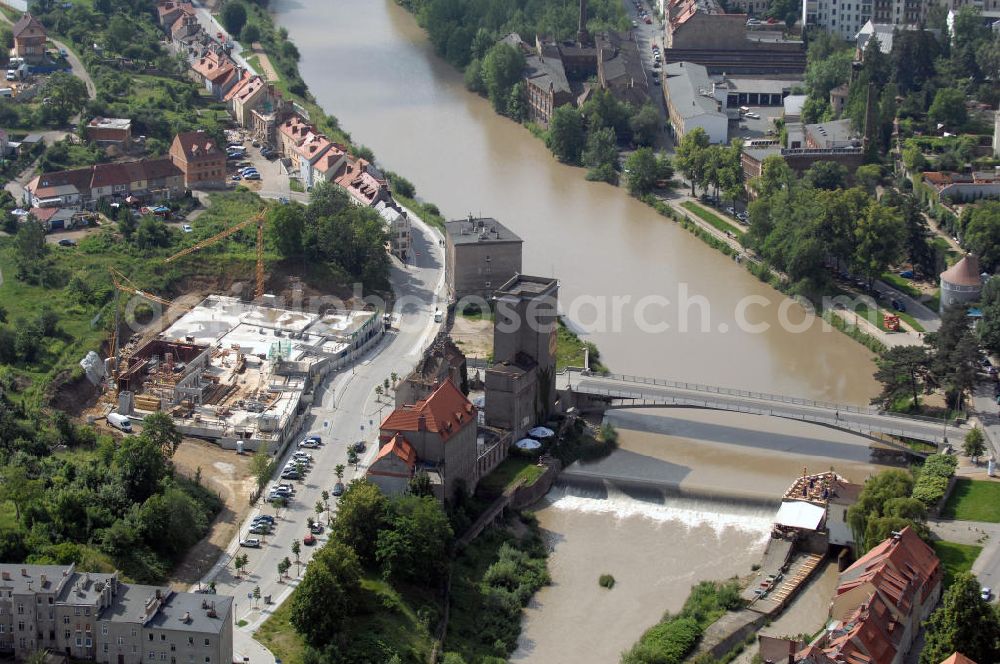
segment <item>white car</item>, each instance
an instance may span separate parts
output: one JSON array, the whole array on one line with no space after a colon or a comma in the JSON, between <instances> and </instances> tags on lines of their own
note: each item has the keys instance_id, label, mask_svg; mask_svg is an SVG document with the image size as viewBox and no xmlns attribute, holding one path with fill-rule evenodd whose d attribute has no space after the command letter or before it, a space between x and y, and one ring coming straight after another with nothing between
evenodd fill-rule
<instances>
[{"instance_id":1,"label":"white car","mask_svg":"<svg viewBox=\"0 0 1000 664\"><path fill-rule=\"evenodd\" d=\"M745 115L746 117L754 119L760 119L761 116L758 113L754 112L747 112Z\"/></svg>"},{"instance_id":2,"label":"white car","mask_svg":"<svg viewBox=\"0 0 1000 664\"><path fill-rule=\"evenodd\" d=\"M248 548L261 548L261 540L258 538L247 538L240 541L240 546Z\"/></svg>"},{"instance_id":3,"label":"white car","mask_svg":"<svg viewBox=\"0 0 1000 664\"><path fill-rule=\"evenodd\" d=\"M301 461L302 463L309 464L313 463L314 457L307 453L298 451L292 454L292 459L296 461Z\"/></svg>"},{"instance_id":4,"label":"white car","mask_svg":"<svg viewBox=\"0 0 1000 664\"><path fill-rule=\"evenodd\" d=\"M314 449L319 447L319 444L315 440L309 439L305 439L299 443L299 448L307 448Z\"/></svg>"},{"instance_id":5,"label":"white car","mask_svg":"<svg viewBox=\"0 0 1000 664\"><path fill-rule=\"evenodd\" d=\"M985 601L990 601L992 595L991 588L987 587L983 587L981 591L981 598Z\"/></svg>"},{"instance_id":6,"label":"white car","mask_svg":"<svg viewBox=\"0 0 1000 664\"><path fill-rule=\"evenodd\" d=\"M184 224L182 227L183 232L188 233L193 232L193 230L192 226L188 224Z\"/></svg>"}]
</instances>

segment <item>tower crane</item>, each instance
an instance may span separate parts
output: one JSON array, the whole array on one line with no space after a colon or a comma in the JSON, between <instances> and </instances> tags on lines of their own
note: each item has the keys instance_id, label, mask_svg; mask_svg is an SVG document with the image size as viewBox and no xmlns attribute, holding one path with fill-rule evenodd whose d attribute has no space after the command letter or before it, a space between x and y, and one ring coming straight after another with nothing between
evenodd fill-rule
<instances>
[{"instance_id":1,"label":"tower crane","mask_svg":"<svg viewBox=\"0 0 1000 664\"><path fill-rule=\"evenodd\" d=\"M251 225L256 225L256 273L255 298L260 298L264 292L265 271L264 266L264 238L263 233L266 214L262 211L253 217L238 223L220 232L213 236L184 249L166 259L163 263L170 263L200 250L230 236Z\"/></svg>"}]
</instances>

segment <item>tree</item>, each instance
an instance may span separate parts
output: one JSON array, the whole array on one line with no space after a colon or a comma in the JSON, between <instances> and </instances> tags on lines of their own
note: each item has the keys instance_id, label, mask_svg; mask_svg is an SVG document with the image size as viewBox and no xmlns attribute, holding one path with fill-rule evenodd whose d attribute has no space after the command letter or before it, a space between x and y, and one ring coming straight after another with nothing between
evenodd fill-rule
<instances>
[{"instance_id":1,"label":"tree","mask_svg":"<svg viewBox=\"0 0 1000 664\"><path fill-rule=\"evenodd\" d=\"M982 429L977 426L971 429L965 436L963 443L963 451L965 455L975 460L982 456L986 452L985 439Z\"/></svg>"},{"instance_id":2,"label":"tree","mask_svg":"<svg viewBox=\"0 0 1000 664\"><path fill-rule=\"evenodd\" d=\"M965 392L974 386L979 362L978 341L969 327L965 306L951 306L942 313L942 321L938 331L926 334L926 342L933 348L932 373L934 381L944 389L949 406L955 408L961 407Z\"/></svg>"},{"instance_id":3,"label":"tree","mask_svg":"<svg viewBox=\"0 0 1000 664\"><path fill-rule=\"evenodd\" d=\"M240 39L248 44L252 44L255 42L259 42L261 38L261 32L259 26L255 23L247 23L240 32Z\"/></svg>"},{"instance_id":4,"label":"tree","mask_svg":"<svg viewBox=\"0 0 1000 664\"><path fill-rule=\"evenodd\" d=\"M583 117L579 110L569 105L559 107L553 112L546 140L547 145L551 151L560 161L570 164L580 164L581 157L585 142Z\"/></svg>"},{"instance_id":5,"label":"tree","mask_svg":"<svg viewBox=\"0 0 1000 664\"><path fill-rule=\"evenodd\" d=\"M268 453L266 442L262 442L251 459L250 464L250 474L255 478L258 491L263 490L273 473L275 464Z\"/></svg>"},{"instance_id":6,"label":"tree","mask_svg":"<svg viewBox=\"0 0 1000 664\"><path fill-rule=\"evenodd\" d=\"M509 106L511 90L520 79L524 65L524 57L516 48L504 42L500 42L492 46L482 59L481 76L488 96L494 109L497 113L506 114Z\"/></svg>"},{"instance_id":7,"label":"tree","mask_svg":"<svg viewBox=\"0 0 1000 664\"><path fill-rule=\"evenodd\" d=\"M962 572L956 576L951 585L945 590L940 607L934 611L926 623L925 645L920 655L920 664L936 664L957 651L978 662L1000 662L1000 621L994 608L982 598L979 581L970 572Z\"/></svg>"},{"instance_id":8,"label":"tree","mask_svg":"<svg viewBox=\"0 0 1000 664\"><path fill-rule=\"evenodd\" d=\"M677 167L691 183L691 191L694 196L696 185L702 183L704 178L707 154L707 149L710 144L710 139L707 133L700 127L696 127L685 134L677 148L675 160Z\"/></svg>"},{"instance_id":9,"label":"tree","mask_svg":"<svg viewBox=\"0 0 1000 664\"><path fill-rule=\"evenodd\" d=\"M801 5L795 0L770 0L767 12L767 16L776 20L784 22L789 30L793 27L801 12Z\"/></svg>"},{"instance_id":10,"label":"tree","mask_svg":"<svg viewBox=\"0 0 1000 664\"><path fill-rule=\"evenodd\" d=\"M928 111L929 118L934 122L945 126L951 129L958 129L964 126L967 121L967 112L965 106L965 96L963 92L954 88L943 88L938 90Z\"/></svg>"},{"instance_id":11,"label":"tree","mask_svg":"<svg viewBox=\"0 0 1000 664\"><path fill-rule=\"evenodd\" d=\"M889 265L896 261L902 253L905 228L901 218L896 210L871 202L864 215L858 222L855 232L857 243L853 262L856 270L866 277L870 284L883 273Z\"/></svg>"},{"instance_id":12,"label":"tree","mask_svg":"<svg viewBox=\"0 0 1000 664\"><path fill-rule=\"evenodd\" d=\"M629 128L631 129L633 142L642 146L651 146L655 140L660 128L661 119L659 113L651 102L646 102L629 120Z\"/></svg>"},{"instance_id":13,"label":"tree","mask_svg":"<svg viewBox=\"0 0 1000 664\"><path fill-rule=\"evenodd\" d=\"M237 573L237 578L241 575L243 567L245 568L249 560L247 554L237 554L233 560L234 567Z\"/></svg>"},{"instance_id":14,"label":"tree","mask_svg":"<svg viewBox=\"0 0 1000 664\"><path fill-rule=\"evenodd\" d=\"M346 469L344 464L337 464L335 467L335 475L338 481L342 481L343 479L344 473ZM324 497L324 502L329 498Z\"/></svg>"},{"instance_id":15,"label":"tree","mask_svg":"<svg viewBox=\"0 0 1000 664\"><path fill-rule=\"evenodd\" d=\"M893 469L884 471L868 479L855 504L848 509L847 521L851 528L859 551L867 551L884 538L881 533L886 525L883 519L896 519L900 518L889 513L887 507L892 505L894 499L908 498L912 492L914 481L912 475L906 471ZM920 526L925 530L922 524L908 523L906 525Z\"/></svg>"},{"instance_id":16,"label":"tree","mask_svg":"<svg viewBox=\"0 0 1000 664\"><path fill-rule=\"evenodd\" d=\"M273 206L267 213L267 226L270 236L283 257L290 258L300 257L303 253L303 238L305 223L305 215L304 208L296 204Z\"/></svg>"},{"instance_id":17,"label":"tree","mask_svg":"<svg viewBox=\"0 0 1000 664\"><path fill-rule=\"evenodd\" d=\"M169 230L165 223L155 217L149 216L145 216L139 223L135 236L136 242L136 246L141 249L146 250L168 246L170 242L170 235Z\"/></svg>"},{"instance_id":18,"label":"tree","mask_svg":"<svg viewBox=\"0 0 1000 664\"><path fill-rule=\"evenodd\" d=\"M601 127L588 133L586 146L582 154L582 163L590 169L587 175L587 179L609 182L613 183L617 176L616 169L618 161L617 143L614 130L608 127Z\"/></svg>"},{"instance_id":19,"label":"tree","mask_svg":"<svg viewBox=\"0 0 1000 664\"><path fill-rule=\"evenodd\" d=\"M325 509L324 503L319 499L314 506L314 511L317 517L323 513Z\"/></svg>"},{"instance_id":20,"label":"tree","mask_svg":"<svg viewBox=\"0 0 1000 664\"><path fill-rule=\"evenodd\" d=\"M45 241L45 230L29 215L28 219L19 228L14 240L14 259L17 270L17 278L28 283L38 284L42 282L45 274L49 249Z\"/></svg>"},{"instance_id":21,"label":"tree","mask_svg":"<svg viewBox=\"0 0 1000 664\"><path fill-rule=\"evenodd\" d=\"M339 540L352 548L363 563L368 564L375 562L375 545L378 533L384 525L387 516L388 502L377 486L366 480L358 480L351 483L340 499L337 513L331 526L330 540Z\"/></svg>"},{"instance_id":22,"label":"tree","mask_svg":"<svg viewBox=\"0 0 1000 664\"><path fill-rule=\"evenodd\" d=\"M448 553L454 533L440 504L433 496L406 495L393 500L390 504L386 527L378 531L375 555L385 577L400 581L418 582L432 588L445 577L449 561Z\"/></svg>"},{"instance_id":23,"label":"tree","mask_svg":"<svg viewBox=\"0 0 1000 664\"><path fill-rule=\"evenodd\" d=\"M657 159L651 148L643 147L632 153L625 161L625 169L629 191L634 195L642 196L652 191L658 178Z\"/></svg>"},{"instance_id":24,"label":"tree","mask_svg":"<svg viewBox=\"0 0 1000 664\"><path fill-rule=\"evenodd\" d=\"M240 35L243 28L247 21L247 13L245 5L238 0L230 0L223 5L220 17L223 25L229 34L236 36Z\"/></svg>"},{"instance_id":25,"label":"tree","mask_svg":"<svg viewBox=\"0 0 1000 664\"><path fill-rule=\"evenodd\" d=\"M40 480L30 479L24 467L12 464L3 468L0 477L0 499L10 502L15 506L16 521L20 522L23 510L40 499L43 493L43 486Z\"/></svg>"},{"instance_id":26,"label":"tree","mask_svg":"<svg viewBox=\"0 0 1000 664\"><path fill-rule=\"evenodd\" d=\"M257 603L261 599L261 590L258 584L253 590L252 595L255 608Z\"/></svg>"},{"instance_id":27,"label":"tree","mask_svg":"<svg viewBox=\"0 0 1000 664\"><path fill-rule=\"evenodd\" d=\"M169 469L164 459L160 446L144 436L125 437L115 455L114 464L118 472L118 479L126 494L133 502L141 503L158 491L161 481L169 474Z\"/></svg>"},{"instance_id":28,"label":"tree","mask_svg":"<svg viewBox=\"0 0 1000 664\"><path fill-rule=\"evenodd\" d=\"M169 459L176 451L183 438L182 434L178 431L171 417L163 412L154 412L143 419L142 435L159 447L165 458Z\"/></svg>"},{"instance_id":29,"label":"tree","mask_svg":"<svg viewBox=\"0 0 1000 664\"><path fill-rule=\"evenodd\" d=\"M982 267L991 273L1000 267L1000 202L994 201L987 201L974 206L967 206L968 215L963 225L963 240L967 248L978 256Z\"/></svg>"},{"instance_id":30,"label":"tree","mask_svg":"<svg viewBox=\"0 0 1000 664\"><path fill-rule=\"evenodd\" d=\"M979 339L985 348L993 352L1000 352L1000 279L989 279L983 287L981 295L981 307L983 316L976 329Z\"/></svg>"},{"instance_id":31,"label":"tree","mask_svg":"<svg viewBox=\"0 0 1000 664\"><path fill-rule=\"evenodd\" d=\"M301 545L299 539L293 539L291 546L291 551L295 557L295 563L297 567L297 576L300 572L300 566L301 564L300 559Z\"/></svg>"},{"instance_id":32,"label":"tree","mask_svg":"<svg viewBox=\"0 0 1000 664\"><path fill-rule=\"evenodd\" d=\"M883 385L882 394L872 399L872 403L879 404L890 410L901 398L906 397L911 400L911 408L919 411L919 394L926 391L931 359L929 351L925 346L895 346L888 349L875 361L878 368L874 375L875 379Z\"/></svg>"},{"instance_id":33,"label":"tree","mask_svg":"<svg viewBox=\"0 0 1000 664\"><path fill-rule=\"evenodd\" d=\"M843 165L833 161L817 161L806 171L805 178L808 183L815 188L820 189L829 190L842 189L846 187L848 173L847 169Z\"/></svg>"},{"instance_id":34,"label":"tree","mask_svg":"<svg viewBox=\"0 0 1000 664\"><path fill-rule=\"evenodd\" d=\"M117 13L109 20L106 32L106 45L108 49L117 53L121 53L133 42L135 35L135 22L122 13Z\"/></svg>"},{"instance_id":35,"label":"tree","mask_svg":"<svg viewBox=\"0 0 1000 664\"><path fill-rule=\"evenodd\" d=\"M51 74L43 87L41 97L50 99L48 103L43 105L43 110L47 113L50 124L57 126L63 125L73 116L81 111L88 98L88 93L85 83L80 79L64 72L56 72Z\"/></svg>"},{"instance_id":36,"label":"tree","mask_svg":"<svg viewBox=\"0 0 1000 664\"><path fill-rule=\"evenodd\" d=\"M277 565L279 576L279 580L285 578L291 566L291 562L288 557L284 557Z\"/></svg>"},{"instance_id":37,"label":"tree","mask_svg":"<svg viewBox=\"0 0 1000 664\"><path fill-rule=\"evenodd\" d=\"M361 595L361 567L357 556L352 548L332 538L314 557L302 581L290 599L291 609L290 621L298 633L313 647L320 647L337 639L343 628L344 619L356 612L358 599Z\"/></svg>"}]
</instances>

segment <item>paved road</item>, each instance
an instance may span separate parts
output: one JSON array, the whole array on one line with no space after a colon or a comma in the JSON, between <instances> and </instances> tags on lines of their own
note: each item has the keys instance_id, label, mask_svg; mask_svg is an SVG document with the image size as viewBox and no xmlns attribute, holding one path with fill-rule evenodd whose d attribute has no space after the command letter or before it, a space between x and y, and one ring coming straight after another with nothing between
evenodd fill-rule
<instances>
[{"instance_id":1,"label":"paved road","mask_svg":"<svg viewBox=\"0 0 1000 664\"><path fill-rule=\"evenodd\" d=\"M243 54L243 49L240 43L236 40L232 38L221 24L201 2L194 0L192 4L195 8L196 12L196 16L203 29L214 39L219 32L226 36L226 41L232 45L232 50L230 56L235 62L253 74L257 73L255 69L248 64Z\"/></svg>"},{"instance_id":2,"label":"paved road","mask_svg":"<svg viewBox=\"0 0 1000 664\"><path fill-rule=\"evenodd\" d=\"M907 294L882 281L876 281L875 285L878 290L889 293L890 297L900 300L906 305L906 312L919 322L927 332L937 331L940 327L941 323L941 319L939 314Z\"/></svg>"},{"instance_id":3,"label":"paved road","mask_svg":"<svg viewBox=\"0 0 1000 664\"><path fill-rule=\"evenodd\" d=\"M993 592L992 601L997 602L997 593L1000 589L1000 524L983 522L929 519L928 525L933 535L938 539L962 544L983 546L983 549L972 566L972 573L975 574L982 586L991 588Z\"/></svg>"},{"instance_id":4,"label":"paved road","mask_svg":"<svg viewBox=\"0 0 1000 664\"><path fill-rule=\"evenodd\" d=\"M289 596L300 578L294 564L291 570L291 579L282 582L277 579L277 564L286 556L295 561L290 549L291 542L306 535L306 518L315 517L314 507L324 489L330 490L335 482L334 467L347 462L346 445L363 438L369 443L361 468L373 457L377 449L374 440L381 417L391 408L387 398L379 401L373 390L394 372L402 376L412 370L441 325L433 323L433 314L443 288L444 260L439 234L413 217L414 265L393 264L391 279L397 301L410 300L409 305L397 304L398 330L393 331L352 370L338 374L316 389L314 405L302 433L319 434L325 442L320 449L309 451L316 457L314 467L305 480L297 483L297 494L289 507L281 512L275 532L268 536L262 549L239 549L238 540L232 542L218 563L202 582L216 581L218 592L235 596L235 620L246 620L248 624L235 630L234 653L237 658L250 657L252 664L273 664L273 656L252 638L253 631ZM243 579L235 579L231 558L240 551L247 553L250 560ZM253 607L248 595L257 587L272 598L272 605ZM315 548L302 546L302 563L309 560ZM253 512L248 519L261 512L274 514L274 509L267 507ZM245 537L247 528L242 523L237 537ZM349 468L344 481L349 481L356 471ZM323 533L318 546L327 539Z\"/></svg>"},{"instance_id":5,"label":"paved road","mask_svg":"<svg viewBox=\"0 0 1000 664\"><path fill-rule=\"evenodd\" d=\"M90 99L96 98L96 89L90 76L83 64L74 52L64 43L54 39L48 38L57 48L65 50L67 54L67 59L72 69L73 74L84 81ZM13 22L4 14L0 12L0 20L12 26ZM21 10L26 12L26 9Z\"/></svg>"},{"instance_id":6,"label":"paved road","mask_svg":"<svg viewBox=\"0 0 1000 664\"><path fill-rule=\"evenodd\" d=\"M557 375L557 389L563 389L569 386L577 393L624 399L634 399L636 403L700 406L722 410L768 415L816 423L864 434L878 432L941 443L945 434L943 422L884 413L876 409L812 401L783 396L668 381L610 375L583 374L578 370L567 370ZM948 434L953 441L960 439L964 432L948 426Z\"/></svg>"}]
</instances>

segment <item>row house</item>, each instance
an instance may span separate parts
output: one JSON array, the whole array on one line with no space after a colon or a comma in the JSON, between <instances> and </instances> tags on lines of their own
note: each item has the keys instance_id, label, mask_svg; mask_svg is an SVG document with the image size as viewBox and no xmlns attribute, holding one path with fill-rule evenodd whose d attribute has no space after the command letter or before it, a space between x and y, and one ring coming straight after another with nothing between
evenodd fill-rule
<instances>
[{"instance_id":1,"label":"row house","mask_svg":"<svg viewBox=\"0 0 1000 664\"><path fill-rule=\"evenodd\" d=\"M250 122L250 111L260 106L263 100L268 94L268 86L265 80L258 75L253 75L244 78L236 83L223 98L227 105L230 113L238 124L243 127L247 127Z\"/></svg>"},{"instance_id":2,"label":"row house","mask_svg":"<svg viewBox=\"0 0 1000 664\"><path fill-rule=\"evenodd\" d=\"M104 574L77 572L74 566L0 564L0 653L22 660L41 650L62 654L72 659L111 664L137 664L155 662L175 664L229 664L232 660L232 597L173 592L168 587L146 586L121 582L118 573Z\"/></svg>"},{"instance_id":3,"label":"row house","mask_svg":"<svg viewBox=\"0 0 1000 664\"><path fill-rule=\"evenodd\" d=\"M304 141L309 134L314 132L313 126L297 114L293 114L282 122L277 129L278 149L282 155L294 161L297 147Z\"/></svg>"},{"instance_id":4,"label":"row house","mask_svg":"<svg viewBox=\"0 0 1000 664\"><path fill-rule=\"evenodd\" d=\"M343 173L335 178L335 183L342 188L358 203L365 206L375 206L378 202L391 200L387 179L373 164L363 159L348 161L347 167Z\"/></svg>"},{"instance_id":5,"label":"row house","mask_svg":"<svg viewBox=\"0 0 1000 664\"><path fill-rule=\"evenodd\" d=\"M191 2L175 2L171 0L160 3L157 7L157 13L159 24L164 30L169 31L174 24L184 16L195 17L195 10Z\"/></svg>"},{"instance_id":6,"label":"row house","mask_svg":"<svg viewBox=\"0 0 1000 664\"><path fill-rule=\"evenodd\" d=\"M310 134L295 150L296 159L303 184L308 188L312 187L317 181L317 177L327 181L344 167L347 161L347 147L330 141L321 134ZM322 172L317 168L322 162L323 166Z\"/></svg>"},{"instance_id":7,"label":"row house","mask_svg":"<svg viewBox=\"0 0 1000 664\"><path fill-rule=\"evenodd\" d=\"M407 212L402 209L391 198L387 201L380 201L373 207L382 217L386 225L386 231L389 238L389 249L391 253L402 261L406 261L410 253L411 227Z\"/></svg>"},{"instance_id":8,"label":"row house","mask_svg":"<svg viewBox=\"0 0 1000 664\"><path fill-rule=\"evenodd\" d=\"M242 72L226 55L214 50L208 50L193 62L192 68L209 92L218 99L223 99L242 77Z\"/></svg>"},{"instance_id":9,"label":"row house","mask_svg":"<svg viewBox=\"0 0 1000 664\"><path fill-rule=\"evenodd\" d=\"M167 199L182 195L185 189L183 172L174 165L168 157L128 162L97 164L82 168L41 174L37 176L24 187L24 205L30 208L73 208L87 205L107 197L125 197L134 196L140 199Z\"/></svg>"},{"instance_id":10,"label":"row house","mask_svg":"<svg viewBox=\"0 0 1000 664\"><path fill-rule=\"evenodd\" d=\"M226 172L226 155L213 138L202 130L178 133L172 142L169 154L170 161L183 173L184 185L189 188L200 187L217 187L225 184Z\"/></svg>"}]
</instances>

